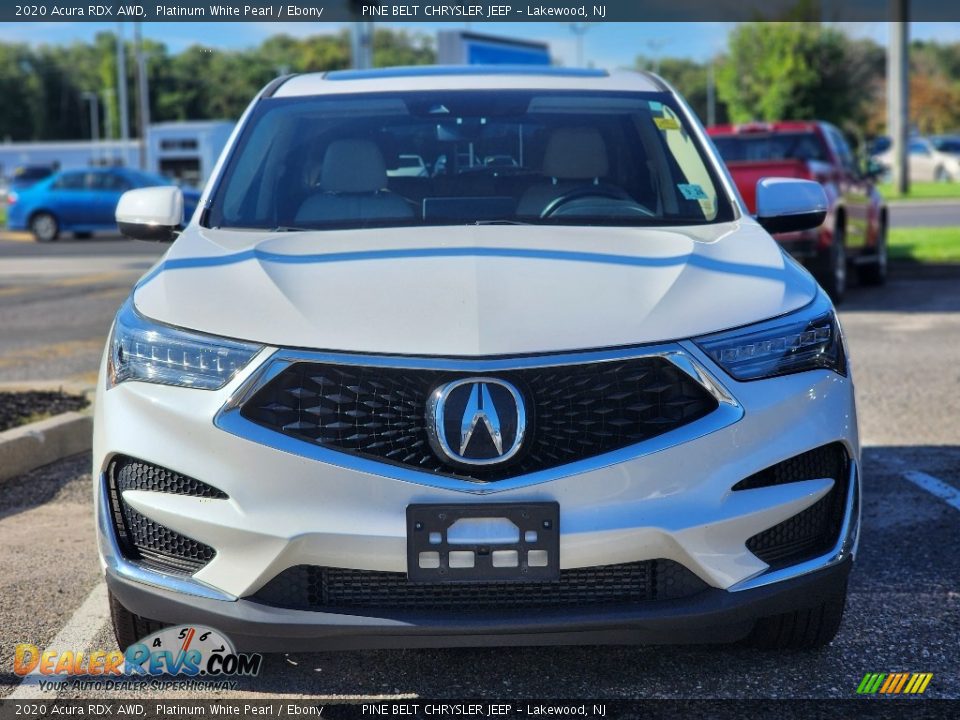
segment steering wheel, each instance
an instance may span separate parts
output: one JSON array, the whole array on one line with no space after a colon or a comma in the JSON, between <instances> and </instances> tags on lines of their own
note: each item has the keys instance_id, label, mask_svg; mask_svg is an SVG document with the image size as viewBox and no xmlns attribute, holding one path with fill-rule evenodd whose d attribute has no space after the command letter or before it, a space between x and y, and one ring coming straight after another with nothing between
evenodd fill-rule
<instances>
[{"instance_id":1,"label":"steering wheel","mask_svg":"<svg viewBox=\"0 0 960 720\"><path fill-rule=\"evenodd\" d=\"M540 214L541 219L550 218L560 207L576 200L588 197L600 197L618 200L633 200L626 192L619 188L608 185L588 185L568 191L555 198L547 204Z\"/></svg>"}]
</instances>

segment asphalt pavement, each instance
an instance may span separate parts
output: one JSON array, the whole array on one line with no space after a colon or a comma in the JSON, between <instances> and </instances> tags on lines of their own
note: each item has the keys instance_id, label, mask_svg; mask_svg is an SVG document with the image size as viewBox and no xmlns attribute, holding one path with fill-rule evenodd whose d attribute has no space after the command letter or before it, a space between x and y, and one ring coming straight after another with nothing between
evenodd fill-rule
<instances>
[{"instance_id":1,"label":"asphalt pavement","mask_svg":"<svg viewBox=\"0 0 960 720\"><path fill-rule=\"evenodd\" d=\"M889 208L891 227L943 227L960 225L960 200L942 200L925 202L913 201L894 201L889 204Z\"/></svg>"},{"instance_id":2,"label":"asphalt pavement","mask_svg":"<svg viewBox=\"0 0 960 720\"><path fill-rule=\"evenodd\" d=\"M851 698L867 672L931 672L934 676L923 698L960 698L960 420L960 268L896 273L886 288L853 289L841 312L857 388L864 457L863 532L846 615L838 638L822 652L769 653L738 647L602 647L323 652L268 656L260 676L221 690L164 691L164 697L475 698ZM95 551L88 455L61 462L5 485L0 496L0 543L5 555L0 577L0 697L142 697L152 691L148 686L125 692L80 690L69 684L55 691L22 684L10 671L14 646L23 642L87 649L113 649ZM66 286L58 300L46 300L47 288L0 294L0 363L10 355L12 338L48 332L32 326L43 313L64 312L47 340L56 344L74 324L105 335L109 318L136 273L129 263L151 262L148 254L113 256L105 272L121 273L101 281L104 295L79 303ZM95 357L71 352L62 361L38 360L40 367L56 372L60 361L73 373L92 373ZM30 283L58 283L60 279L26 274ZM41 358L40 348L20 340L29 356ZM0 367L0 380L16 370L19 363ZM7 323L18 318L19 330L11 332Z\"/></svg>"}]
</instances>

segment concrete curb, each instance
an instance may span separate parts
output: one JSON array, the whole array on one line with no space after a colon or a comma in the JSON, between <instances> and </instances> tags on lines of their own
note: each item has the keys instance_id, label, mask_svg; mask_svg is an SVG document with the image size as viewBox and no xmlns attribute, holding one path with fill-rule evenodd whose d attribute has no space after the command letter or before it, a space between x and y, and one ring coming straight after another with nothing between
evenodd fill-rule
<instances>
[{"instance_id":1,"label":"concrete curb","mask_svg":"<svg viewBox=\"0 0 960 720\"><path fill-rule=\"evenodd\" d=\"M87 451L92 448L93 417L90 413L84 411L63 413L43 420L0 432L0 485L13 478L71 455Z\"/></svg>"}]
</instances>

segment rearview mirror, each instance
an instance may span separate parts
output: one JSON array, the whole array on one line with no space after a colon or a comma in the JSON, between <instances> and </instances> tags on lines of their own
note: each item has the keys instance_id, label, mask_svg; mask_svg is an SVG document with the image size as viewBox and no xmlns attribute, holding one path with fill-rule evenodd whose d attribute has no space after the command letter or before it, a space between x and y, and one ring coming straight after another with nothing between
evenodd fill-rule
<instances>
[{"instance_id":1,"label":"rearview mirror","mask_svg":"<svg viewBox=\"0 0 960 720\"><path fill-rule=\"evenodd\" d=\"M828 202L821 184L812 181L784 178L763 178L757 183L756 194L757 221L770 233L792 232L817 228L822 224L826 217Z\"/></svg>"},{"instance_id":2,"label":"rearview mirror","mask_svg":"<svg viewBox=\"0 0 960 720\"><path fill-rule=\"evenodd\" d=\"M175 186L160 186L131 190L124 193L119 200L115 213L115 217L120 231L123 235L134 239L161 242L172 242L177 236L178 230L183 221L183 195L181 189Z\"/></svg>"}]
</instances>

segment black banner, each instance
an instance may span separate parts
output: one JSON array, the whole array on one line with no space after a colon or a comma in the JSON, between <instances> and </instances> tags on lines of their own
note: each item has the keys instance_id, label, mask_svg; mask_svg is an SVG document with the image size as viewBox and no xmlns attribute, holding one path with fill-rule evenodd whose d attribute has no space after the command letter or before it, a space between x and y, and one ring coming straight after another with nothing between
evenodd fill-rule
<instances>
[{"instance_id":1,"label":"black banner","mask_svg":"<svg viewBox=\"0 0 960 720\"><path fill-rule=\"evenodd\" d=\"M935 22L960 20L960 3L953 0L739 0L732 2L713 0L551 0L536 2L513 0L455 2L448 0L295 0L288 2L253 0L219 2L207 0L157 0L125 2L114 0L83 1L79 0L40 0L22 3L5 0L0 5L0 21L25 22L143 21L147 22L194 21L321 22L336 21L443 22L622 22L707 21L806 20L861 22L901 20L902 9L906 7L908 20Z\"/></svg>"},{"instance_id":2,"label":"black banner","mask_svg":"<svg viewBox=\"0 0 960 720\"><path fill-rule=\"evenodd\" d=\"M866 698L847 700L615 700L432 700L428 699L376 700L346 703L342 701L278 699L269 701L253 700L132 699L126 700L0 700L0 719L84 717L189 719L194 718L281 718L320 720L369 720L373 718L419 720L486 720L580 718L595 720L647 718L665 720L685 718L755 720L771 720L855 718L926 719L957 718L960 702L917 697L909 699Z\"/></svg>"}]
</instances>

